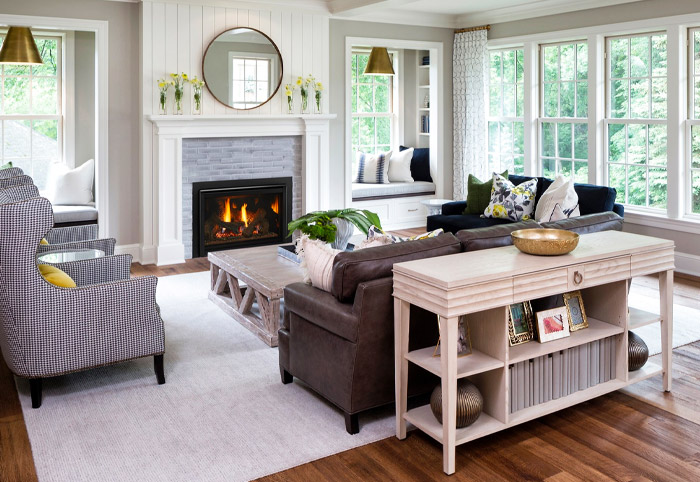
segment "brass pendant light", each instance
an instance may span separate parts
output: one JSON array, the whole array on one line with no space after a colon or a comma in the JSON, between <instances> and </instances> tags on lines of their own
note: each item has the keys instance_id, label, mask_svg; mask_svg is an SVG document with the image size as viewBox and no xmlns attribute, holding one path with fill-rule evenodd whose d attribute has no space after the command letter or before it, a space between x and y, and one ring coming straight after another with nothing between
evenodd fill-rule
<instances>
[{"instance_id":1,"label":"brass pendant light","mask_svg":"<svg viewBox=\"0 0 700 482\"><path fill-rule=\"evenodd\" d=\"M373 47L370 53L369 59L363 74L366 75L395 75L392 63L390 57L386 48L380 47Z\"/></svg>"},{"instance_id":2,"label":"brass pendant light","mask_svg":"<svg viewBox=\"0 0 700 482\"><path fill-rule=\"evenodd\" d=\"M34 39L29 27L17 27L11 26L6 34L0 49L0 64L11 64L40 65L44 63L40 55Z\"/></svg>"}]
</instances>

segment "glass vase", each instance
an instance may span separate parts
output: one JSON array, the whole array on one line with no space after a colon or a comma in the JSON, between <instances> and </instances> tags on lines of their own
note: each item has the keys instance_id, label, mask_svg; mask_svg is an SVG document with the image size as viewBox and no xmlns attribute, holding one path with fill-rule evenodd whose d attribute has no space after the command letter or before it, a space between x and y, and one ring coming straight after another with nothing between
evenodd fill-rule
<instances>
[{"instance_id":1,"label":"glass vase","mask_svg":"<svg viewBox=\"0 0 700 482\"><path fill-rule=\"evenodd\" d=\"M202 98L202 94L201 90L197 91L194 91L193 95L192 110L192 114L195 115L201 115L202 111L201 108Z\"/></svg>"},{"instance_id":2,"label":"glass vase","mask_svg":"<svg viewBox=\"0 0 700 482\"><path fill-rule=\"evenodd\" d=\"M309 104L308 91L304 91L302 88L301 95L301 114L309 114Z\"/></svg>"},{"instance_id":3,"label":"glass vase","mask_svg":"<svg viewBox=\"0 0 700 482\"><path fill-rule=\"evenodd\" d=\"M314 105L314 110L315 114L321 114L321 107L322 97L321 92L316 91L318 92L315 92Z\"/></svg>"},{"instance_id":4,"label":"glass vase","mask_svg":"<svg viewBox=\"0 0 700 482\"><path fill-rule=\"evenodd\" d=\"M163 93L160 94L159 105L159 114L162 115L166 115L167 113L167 95Z\"/></svg>"},{"instance_id":5,"label":"glass vase","mask_svg":"<svg viewBox=\"0 0 700 482\"><path fill-rule=\"evenodd\" d=\"M286 96L287 102L287 113L289 114L293 114L294 112L294 101L293 96L289 95L291 96Z\"/></svg>"},{"instance_id":6,"label":"glass vase","mask_svg":"<svg viewBox=\"0 0 700 482\"><path fill-rule=\"evenodd\" d=\"M176 89L175 94L175 109L174 113L178 115L182 115L183 114L182 103L183 99L182 90L180 90Z\"/></svg>"}]
</instances>

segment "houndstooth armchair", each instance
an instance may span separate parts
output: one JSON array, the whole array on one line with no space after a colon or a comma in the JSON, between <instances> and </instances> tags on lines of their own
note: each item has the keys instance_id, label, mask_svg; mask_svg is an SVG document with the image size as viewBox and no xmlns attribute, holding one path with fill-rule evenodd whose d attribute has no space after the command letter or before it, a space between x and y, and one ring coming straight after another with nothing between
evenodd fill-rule
<instances>
[{"instance_id":1,"label":"houndstooth armchair","mask_svg":"<svg viewBox=\"0 0 700 482\"><path fill-rule=\"evenodd\" d=\"M131 259L129 255L113 256L55 265L70 275L77 284L77 288L60 288L46 282L38 271L36 257L40 239L53 225L52 207L47 199L36 198L0 206L0 347L8 367L15 375L29 379L33 408L41 406L41 379L152 355L158 384L165 383L163 364L164 342L164 326L155 301L157 277L151 276L129 279Z\"/></svg>"},{"instance_id":2,"label":"houndstooth armchair","mask_svg":"<svg viewBox=\"0 0 700 482\"><path fill-rule=\"evenodd\" d=\"M97 249L103 251L106 256L113 255L116 242L114 238L97 239L98 235L98 224L53 228L44 236L49 245L39 245L38 252L43 253L51 251L65 251L85 249ZM30 182L29 184L21 184L0 189L0 204L16 202L38 197L40 195L37 187ZM22 176L31 180L29 176Z\"/></svg>"},{"instance_id":3,"label":"houndstooth armchair","mask_svg":"<svg viewBox=\"0 0 700 482\"><path fill-rule=\"evenodd\" d=\"M23 175L24 173L22 169L17 167L11 167L13 168L1 169L0 170L0 179L3 179L15 177Z\"/></svg>"}]
</instances>

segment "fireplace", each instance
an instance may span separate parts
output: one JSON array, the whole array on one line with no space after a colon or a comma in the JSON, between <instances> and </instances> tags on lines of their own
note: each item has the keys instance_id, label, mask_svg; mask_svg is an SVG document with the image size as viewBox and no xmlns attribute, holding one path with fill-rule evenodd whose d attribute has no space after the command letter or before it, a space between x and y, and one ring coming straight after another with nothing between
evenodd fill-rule
<instances>
[{"instance_id":1,"label":"fireplace","mask_svg":"<svg viewBox=\"0 0 700 482\"><path fill-rule=\"evenodd\" d=\"M193 231L192 257L201 257L212 251L283 243L287 237L287 224L291 221L292 203L292 178L277 178L227 181L198 182L193 183Z\"/></svg>"}]
</instances>

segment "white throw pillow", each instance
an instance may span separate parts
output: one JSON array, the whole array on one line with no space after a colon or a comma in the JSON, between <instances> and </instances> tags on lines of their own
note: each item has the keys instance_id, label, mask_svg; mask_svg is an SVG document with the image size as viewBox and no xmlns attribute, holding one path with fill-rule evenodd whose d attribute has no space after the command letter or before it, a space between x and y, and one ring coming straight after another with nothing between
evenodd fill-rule
<instances>
[{"instance_id":1,"label":"white throw pillow","mask_svg":"<svg viewBox=\"0 0 700 482\"><path fill-rule=\"evenodd\" d=\"M548 222L580 216L580 212L578 200L578 196L574 188L574 183L572 179L567 180L560 174L542 195L537 204L535 211L535 218L537 222Z\"/></svg>"},{"instance_id":2,"label":"white throw pillow","mask_svg":"<svg viewBox=\"0 0 700 482\"><path fill-rule=\"evenodd\" d=\"M382 153L378 153L373 155L360 152L357 153L357 170L355 178L353 182L357 183L380 184L389 183L388 172L392 151Z\"/></svg>"},{"instance_id":3,"label":"white throw pillow","mask_svg":"<svg viewBox=\"0 0 700 482\"><path fill-rule=\"evenodd\" d=\"M85 205L93 202L94 164L94 160L90 159L80 166L70 171L67 166L60 164L53 164L49 178L49 186L47 195L52 204L57 205Z\"/></svg>"},{"instance_id":4,"label":"white throw pillow","mask_svg":"<svg viewBox=\"0 0 700 482\"><path fill-rule=\"evenodd\" d=\"M302 235L297 242L297 253L301 258L301 267L304 272L304 281L319 289L329 292L331 288L333 263L335 257L341 250L332 249L330 245L320 240L313 240L309 239L308 235Z\"/></svg>"},{"instance_id":5,"label":"white throw pillow","mask_svg":"<svg viewBox=\"0 0 700 482\"><path fill-rule=\"evenodd\" d=\"M411 148L392 154L389 164L388 175L389 182L409 182L413 184L414 180L411 175L411 164L414 148Z\"/></svg>"}]
</instances>

